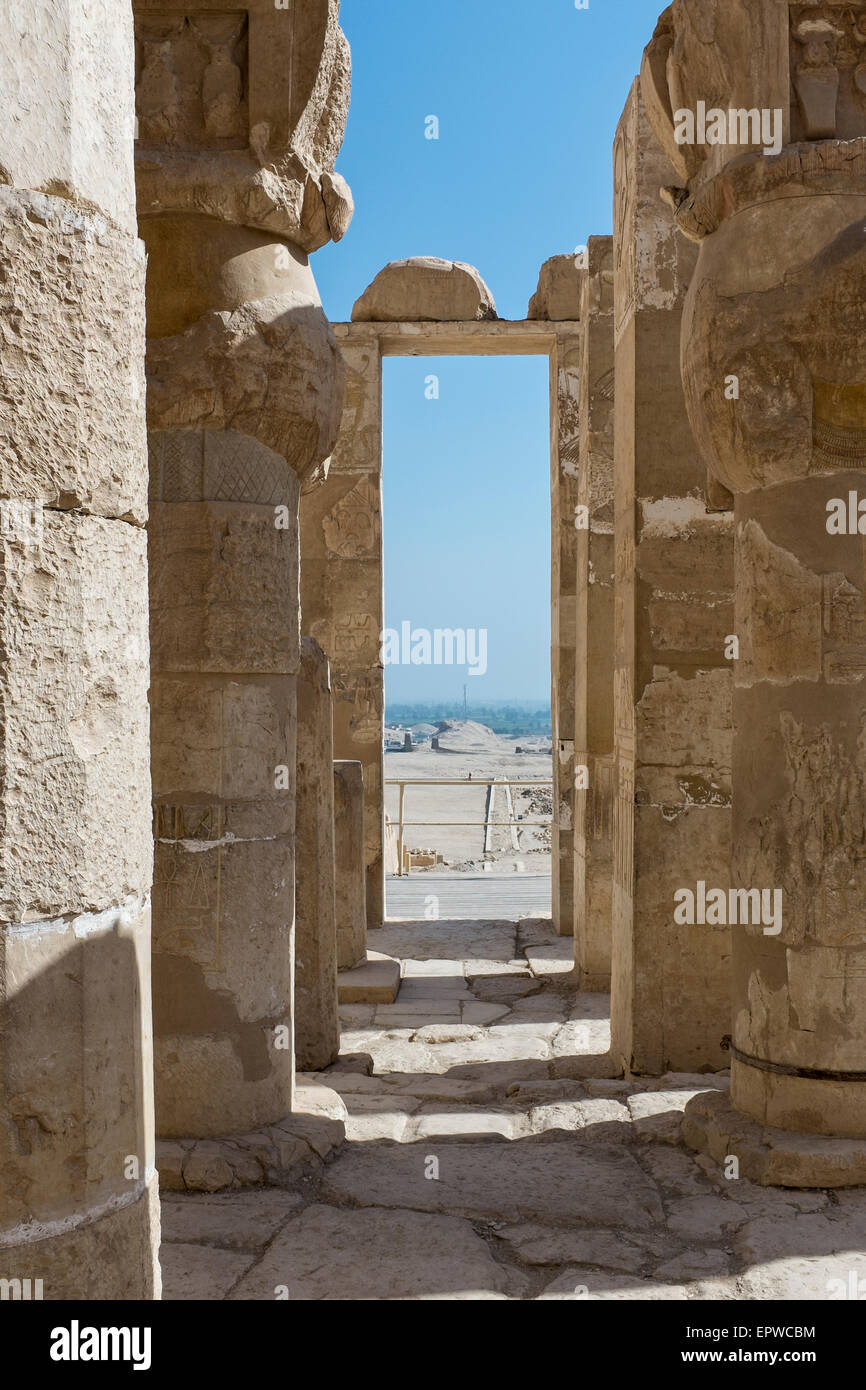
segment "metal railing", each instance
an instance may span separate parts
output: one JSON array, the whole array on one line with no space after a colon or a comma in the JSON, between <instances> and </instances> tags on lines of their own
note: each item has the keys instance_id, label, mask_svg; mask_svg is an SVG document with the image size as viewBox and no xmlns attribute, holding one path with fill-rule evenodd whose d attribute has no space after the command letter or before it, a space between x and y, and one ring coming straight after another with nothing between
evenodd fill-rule
<instances>
[{"instance_id":1,"label":"metal railing","mask_svg":"<svg viewBox=\"0 0 866 1390\"><path fill-rule=\"evenodd\" d=\"M399 803L397 827L397 844L398 876L404 876L404 833L406 828L423 828L444 827L485 829L484 853L488 852L494 829L510 829L513 848L518 849L517 832L519 828L552 827L553 815L546 820L530 821L516 817L511 792L512 787L553 787L553 778L521 780L469 777L461 779L386 779L385 786L399 787ZM489 790L483 819L472 821L447 820L443 821L406 821L405 816L405 790L411 786L485 787ZM508 820L494 822L492 818L495 804L495 789L502 787L506 792L506 799L510 814ZM410 865L407 861L405 875L409 875Z\"/></svg>"}]
</instances>

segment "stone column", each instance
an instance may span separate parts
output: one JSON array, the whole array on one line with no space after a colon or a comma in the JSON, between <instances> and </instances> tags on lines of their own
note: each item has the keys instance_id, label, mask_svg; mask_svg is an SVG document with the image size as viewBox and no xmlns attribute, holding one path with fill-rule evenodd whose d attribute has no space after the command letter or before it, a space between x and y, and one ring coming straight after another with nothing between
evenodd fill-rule
<instances>
[{"instance_id":1,"label":"stone column","mask_svg":"<svg viewBox=\"0 0 866 1390\"><path fill-rule=\"evenodd\" d=\"M347 370L346 395L340 431L325 485L302 496L301 518L303 626L323 647L331 663L334 752L336 759L360 762L363 768L365 805L365 874L368 929L380 928L384 921L384 672L381 655L381 634L385 625L382 559L382 371L378 340L371 331L368 342L347 342L345 325L337 325L338 339Z\"/></svg>"},{"instance_id":2,"label":"stone column","mask_svg":"<svg viewBox=\"0 0 866 1390\"><path fill-rule=\"evenodd\" d=\"M613 243L611 237L589 237L581 288L582 362L581 370L577 536L577 587L575 693L575 881L574 904L575 963L580 989L605 991L610 989L611 967L613 789L614 577L613 436L614 412L613 317Z\"/></svg>"},{"instance_id":3,"label":"stone column","mask_svg":"<svg viewBox=\"0 0 866 1390\"><path fill-rule=\"evenodd\" d=\"M154 911L154 998L158 1132L168 1138L206 1138L244 1133L280 1121L292 1108L297 677L300 663L298 489L320 475L337 436L343 374L335 341L320 304L307 254L345 231L351 211L348 189L332 171L346 116L349 62L335 0L316 0L281 11L268 0L252 0L244 12L216 12L203 0L172 9L159 0L137 0L138 193L141 231L148 249L148 409L151 461L151 602L153 758L157 854Z\"/></svg>"},{"instance_id":4,"label":"stone column","mask_svg":"<svg viewBox=\"0 0 866 1390\"><path fill-rule=\"evenodd\" d=\"M17 1296L58 1300L146 1300L160 1297L157 1181L154 1166L150 984L150 889L152 873L147 703L146 455L144 421L144 257L136 233L133 175L133 42L131 13L120 0L22 2L4 20L0 83L5 99L0 144L0 566L0 743L0 1279L23 1281Z\"/></svg>"},{"instance_id":5,"label":"stone column","mask_svg":"<svg viewBox=\"0 0 866 1390\"><path fill-rule=\"evenodd\" d=\"M296 1064L301 1071L320 1071L334 1061L339 1053L340 1039L337 998L337 945L335 899L335 833L331 686L327 659L315 639L304 637L301 643L301 666L298 690L296 946L295 977L296 1042L295 1047Z\"/></svg>"},{"instance_id":6,"label":"stone column","mask_svg":"<svg viewBox=\"0 0 866 1390\"><path fill-rule=\"evenodd\" d=\"M551 702L553 761L552 918L560 935L574 934L575 694L575 671L577 584L577 510L581 380L583 335L579 327L582 271L575 256L553 256L542 267L536 292L530 303L527 318L564 324L557 334L550 369L551 490Z\"/></svg>"},{"instance_id":7,"label":"stone column","mask_svg":"<svg viewBox=\"0 0 866 1390\"><path fill-rule=\"evenodd\" d=\"M364 845L364 786L362 765L358 762L339 760L333 764L334 790L334 815L337 958L340 971L349 970L366 962L366 907L364 899L365 872Z\"/></svg>"},{"instance_id":8,"label":"stone column","mask_svg":"<svg viewBox=\"0 0 866 1390\"><path fill-rule=\"evenodd\" d=\"M694 431L716 477L736 495L736 624L733 878L745 911L734 931L734 1011L731 1100L694 1104L684 1130L690 1142L720 1158L737 1155L741 1172L760 1181L807 1187L866 1182L866 939L862 907L866 890L866 721L863 692L866 667L866 110L857 80L866 34L866 5L825 5L818 16L764 0L748 13L724 17L715 36L720 61L748 104L779 111L786 148L776 157L754 149L698 147L679 171L684 186L671 193L681 227L701 248L683 320L683 378ZM687 6L664 17L644 65L656 85L654 109L661 140L671 141L670 100L674 82L683 106L695 99Z\"/></svg>"},{"instance_id":9,"label":"stone column","mask_svg":"<svg viewBox=\"0 0 866 1390\"><path fill-rule=\"evenodd\" d=\"M658 194L674 175L650 129L636 81L619 125L615 143L615 742L617 782L614 821L612 1032L614 1057L625 1069L652 1074L725 1068L728 1060L723 1041L730 1030L730 931L726 925L677 923L677 891L728 887L730 847L731 670L725 655L727 635L733 633L731 517L708 512L704 491L706 475L686 415L679 365L680 323L695 256Z\"/></svg>"},{"instance_id":10,"label":"stone column","mask_svg":"<svg viewBox=\"0 0 866 1390\"><path fill-rule=\"evenodd\" d=\"M577 534L575 526L578 480L579 395L582 351L580 334L557 334L557 346L550 363L551 403L551 704L553 763L553 816L551 850L551 902L553 923L560 935L573 935L574 925L575 685Z\"/></svg>"}]
</instances>

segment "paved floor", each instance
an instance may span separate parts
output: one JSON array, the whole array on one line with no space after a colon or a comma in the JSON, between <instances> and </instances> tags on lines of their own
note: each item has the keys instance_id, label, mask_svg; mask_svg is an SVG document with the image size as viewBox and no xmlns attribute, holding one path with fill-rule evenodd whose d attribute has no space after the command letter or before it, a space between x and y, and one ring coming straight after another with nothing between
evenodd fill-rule
<instances>
[{"instance_id":1,"label":"paved floor","mask_svg":"<svg viewBox=\"0 0 866 1390\"><path fill-rule=\"evenodd\" d=\"M298 1183L297 1190L256 1189L214 1196L166 1194L163 1205L164 1296L169 1299L318 1300L829 1299L866 1285L866 1191L785 1191L727 1179L715 1164L681 1146L680 1113L696 1090L727 1086L726 1076L672 1076L629 1083L611 1077L606 997L575 994L569 974L572 942L553 937L550 922L451 921L390 923L376 936L376 949L403 957L405 978L396 1005L344 1009L344 1056L318 1079L339 1092L345 1104L347 1141L318 1174Z\"/></svg>"},{"instance_id":2,"label":"paved floor","mask_svg":"<svg viewBox=\"0 0 866 1390\"><path fill-rule=\"evenodd\" d=\"M551 877L547 875L481 873L477 876L430 873L420 872L404 877L388 877L386 884L387 915L390 919L419 921L430 920L431 912L436 911L441 920L507 920L517 922L520 918L549 916L551 911Z\"/></svg>"}]
</instances>

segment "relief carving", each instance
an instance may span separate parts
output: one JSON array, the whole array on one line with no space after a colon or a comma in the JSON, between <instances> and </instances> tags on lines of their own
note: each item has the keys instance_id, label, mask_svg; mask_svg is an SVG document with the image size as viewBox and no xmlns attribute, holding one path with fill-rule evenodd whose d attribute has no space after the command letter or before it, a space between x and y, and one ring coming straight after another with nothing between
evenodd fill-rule
<instances>
[{"instance_id":1,"label":"relief carving","mask_svg":"<svg viewBox=\"0 0 866 1390\"><path fill-rule=\"evenodd\" d=\"M144 142L182 147L243 148L248 144L246 88L247 45L247 15L242 12L199 14L192 18L174 14L149 12L136 17L136 98L139 139Z\"/></svg>"},{"instance_id":2,"label":"relief carving","mask_svg":"<svg viewBox=\"0 0 866 1390\"><path fill-rule=\"evenodd\" d=\"M819 5L796 5L791 11L792 140L847 139L862 133L866 106L866 11L852 3L826 3Z\"/></svg>"},{"instance_id":3,"label":"relief carving","mask_svg":"<svg viewBox=\"0 0 866 1390\"><path fill-rule=\"evenodd\" d=\"M861 931L866 883L866 714L860 716L858 736L853 750L840 741L829 724L807 726L787 711L779 715L781 741L788 792L783 804L752 820L736 849L739 883L771 882L782 887L785 897L783 939L789 947L807 940L839 948L852 931Z\"/></svg>"},{"instance_id":4,"label":"relief carving","mask_svg":"<svg viewBox=\"0 0 866 1390\"><path fill-rule=\"evenodd\" d=\"M379 491L368 478L363 478L357 485L344 495L329 514L323 518L322 525L326 547L331 555L344 559L375 558L378 554L380 531Z\"/></svg>"}]
</instances>

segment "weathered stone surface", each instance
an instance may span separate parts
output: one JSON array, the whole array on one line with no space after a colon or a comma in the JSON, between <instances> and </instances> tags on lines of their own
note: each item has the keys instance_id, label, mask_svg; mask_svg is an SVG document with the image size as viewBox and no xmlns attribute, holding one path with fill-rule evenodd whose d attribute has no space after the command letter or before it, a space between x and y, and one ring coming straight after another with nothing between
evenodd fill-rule
<instances>
[{"instance_id":1,"label":"weathered stone surface","mask_svg":"<svg viewBox=\"0 0 866 1390\"><path fill-rule=\"evenodd\" d=\"M253 1262L253 1253L197 1244L171 1243L161 1249L161 1262L163 1266L163 1299L170 1301L208 1301L224 1299Z\"/></svg>"},{"instance_id":2,"label":"weathered stone surface","mask_svg":"<svg viewBox=\"0 0 866 1390\"><path fill-rule=\"evenodd\" d=\"M311 270L305 272L294 289L236 305L221 303L189 324L171 325L176 332L148 339L148 424L152 430L167 431L208 429L233 432L256 440L285 460L301 479L314 475L336 442L345 375L333 333L319 301ZM149 253L154 256L152 231L146 223L142 229ZM149 287L148 320L152 318L150 297L156 292Z\"/></svg>"},{"instance_id":3,"label":"weathered stone surface","mask_svg":"<svg viewBox=\"0 0 866 1390\"><path fill-rule=\"evenodd\" d=\"M47 510L42 517L42 544L37 548L0 538L0 648L3 654L0 688L3 710L3 779L6 799L0 855L0 919L31 921L116 907L128 897L145 894L151 882L152 866L148 763L146 551L144 532L120 522Z\"/></svg>"},{"instance_id":4,"label":"weathered stone surface","mask_svg":"<svg viewBox=\"0 0 866 1390\"><path fill-rule=\"evenodd\" d=\"M423 1104L419 1098L390 1093L386 1095L366 1095L352 1094L347 1100L346 1139L351 1142L362 1142L401 1141L406 1137L411 1117Z\"/></svg>"},{"instance_id":5,"label":"weathered stone surface","mask_svg":"<svg viewBox=\"0 0 866 1390\"><path fill-rule=\"evenodd\" d=\"M497 315L492 294L473 266L431 257L419 257L391 263L381 271L354 306L352 322L461 321L495 319Z\"/></svg>"},{"instance_id":6,"label":"weathered stone surface","mask_svg":"<svg viewBox=\"0 0 866 1390\"><path fill-rule=\"evenodd\" d=\"M658 1301L683 1300L689 1297L687 1289L682 1285L672 1285L615 1274L603 1274L584 1266L574 1266L558 1277L538 1296L538 1300L569 1300L602 1299L627 1300L632 1299Z\"/></svg>"},{"instance_id":7,"label":"weathered stone surface","mask_svg":"<svg viewBox=\"0 0 866 1390\"><path fill-rule=\"evenodd\" d=\"M335 833L335 888L338 966L341 973L363 964L366 973L364 983L372 984L366 964L366 925L364 826L364 793L363 770L360 762L336 761L333 766ZM339 978L340 1003L378 1002L375 994L371 1000L366 993L346 992L347 982Z\"/></svg>"},{"instance_id":8,"label":"weathered stone surface","mask_svg":"<svg viewBox=\"0 0 866 1390\"><path fill-rule=\"evenodd\" d=\"M42 1278L45 1301L112 1301L117 1299L135 1302L160 1299L162 1284L157 1253L159 1249L159 1204L156 1178L152 1178L137 1200L128 1201L111 1211L40 1240L33 1239L34 1227L28 1223L19 1242L4 1246L0 1255L0 1278L14 1280Z\"/></svg>"},{"instance_id":9,"label":"weathered stone surface","mask_svg":"<svg viewBox=\"0 0 866 1390\"><path fill-rule=\"evenodd\" d=\"M611 963L612 880L614 599L615 562L613 493L614 367L613 238L590 237L580 287L581 357L577 443L576 532L576 593L574 695L575 776L584 767L587 786L576 783L574 809L574 913L575 967L582 989L609 991Z\"/></svg>"},{"instance_id":10,"label":"weathered stone surface","mask_svg":"<svg viewBox=\"0 0 866 1390\"><path fill-rule=\"evenodd\" d=\"M392 1007L403 1016L410 1009L402 1009L395 1002L400 990L400 962L378 952L368 951L362 963L350 969L341 969L338 974L338 989L341 1005L363 1001L376 1005L375 1015L377 1022L382 1011Z\"/></svg>"},{"instance_id":11,"label":"weathered stone surface","mask_svg":"<svg viewBox=\"0 0 866 1390\"><path fill-rule=\"evenodd\" d=\"M276 528L274 507L227 502L153 504L150 529L151 636L154 670L160 674L172 672L296 674L301 664L297 614L286 612L284 593L298 584L298 536L291 530ZM297 480L287 478L284 494L291 515L297 514Z\"/></svg>"},{"instance_id":12,"label":"weathered stone surface","mask_svg":"<svg viewBox=\"0 0 866 1390\"><path fill-rule=\"evenodd\" d=\"M334 814L332 769L333 755L331 692L327 658L312 638L302 638L298 696L296 890L295 1015L295 1055L298 1068L313 1071L326 1067L338 1057L340 1045L337 990L337 943L335 897Z\"/></svg>"},{"instance_id":13,"label":"weathered stone surface","mask_svg":"<svg viewBox=\"0 0 866 1390\"><path fill-rule=\"evenodd\" d=\"M414 1036L414 1040L423 1044L439 1044L458 1043L466 1041L477 1041L483 1036L481 1027L477 1025L459 1024L431 1024L417 1030Z\"/></svg>"},{"instance_id":14,"label":"weathered stone surface","mask_svg":"<svg viewBox=\"0 0 866 1390\"><path fill-rule=\"evenodd\" d=\"M554 1229L543 1225L523 1224L501 1228L496 1235L511 1248L523 1262L531 1265L586 1264L636 1275L646 1273L648 1268L663 1252L674 1248L670 1239L663 1236L643 1237L618 1231L583 1229Z\"/></svg>"},{"instance_id":15,"label":"weathered stone surface","mask_svg":"<svg viewBox=\"0 0 866 1390\"><path fill-rule=\"evenodd\" d=\"M842 1144L811 1145L810 1135L866 1140L866 1091L862 1073L866 1029L860 994L864 837L860 794L851 813L847 788L863 781L863 565L856 519L834 527L832 513L866 489L866 319L864 315L866 116L857 91L863 8L816 11L736 4L713 18L714 91L724 106L757 83L781 125L772 146L745 129L722 144L689 146L675 156L682 186L669 195L681 229L701 247L683 315L681 360L685 394L695 438L717 482L735 493L736 526L736 626L743 648L735 664L732 883L746 893L771 884L780 904L773 920L741 922L733 937L734 1013L731 1065L733 1106L756 1123L742 1131L745 1166L760 1181L784 1181L850 1183L862 1160ZM672 92L679 102L694 95L707 68L708 49L698 40L696 6L687 0L664 14L644 61L651 118L667 149L675 142ZM718 1147L724 1130L737 1134L739 1120L699 1101L689 1138ZM762 1125L788 1132L774 1137Z\"/></svg>"},{"instance_id":16,"label":"weathered stone surface","mask_svg":"<svg viewBox=\"0 0 866 1390\"><path fill-rule=\"evenodd\" d=\"M0 160L5 182L22 189L57 189L70 219L97 208L134 237L136 229L134 180L131 155L134 126L133 94L130 86L133 63L133 31L131 10L110 0L96 0L82 14L60 11L37 0L24 0L9 16L8 40L0 57L0 87L8 96L8 119L0 138ZM127 314L130 320L139 307L130 303Z\"/></svg>"},{"instance_id":17,"label":"weathered stone surface","mask_svg":"<svg viewBox=\"0 0 866 1390\"><path fill-rule=\"evenodd\" d=\"M449 1109L440 1104L433 1105L427 1104L413 1121L411 1133L413 1142L422 1141L429 1143L442 1140L453 1142L459 1139L470 1141L482 1138L516 1140L527 1131L522 1116L509 1111L486 1109Z\"/></svg>"},{"instance_id":18,"label":"weathered stone surface","mask_svg":"<svg viewBox=\"0 0 866 1390\"><path fill-rule=\"evenodd\" d=\"M477 1219L580 1221L590 1225L600 1223L641 1230L648 1221L660 1222L663 1214L655 1189L628 1154L621 1149L602 1146L583 1147L573 1141L547 1144L440 1144L437 1149L440 1181L426 1181L422 1149L402 1147L398 1150L353 1152L337 1159L326 1174L323 1190L335 1198L369 1206L407 1206L424 1211L444 1211Z\"/></svg>"},{"instance_id":19,"label":"weathered stone surface","mask_svg":"<svg viewBox=\"0 0 866 1390\"><path fill-rule=\"evenodd\" d=\"M583 268L579 254L564 254L549 258L541 267L537 289L529 303L527 319L532 320L579 321L581 317L582 273Z\"/></svg>"},{"instance_id":20,"label":"weathered stone surface","mask_svg":"<svg viewBox=\"0 0 866 1390\"><path fill-rule=\"evenodd\" d=\"M216 222L262 228L311 251L344 234L351 214L351 196L343 179L330 177L342 141L348 109L351 65L349 47L339 25L339 0L312 0L301 10L279 10L266 0L252 0L244 14L215 15L206 0L186 0L166 35L165 6L155 13L145 4L136 5L138 146L136 166L140 214L158 214L168 209L204 215ZM206 51L212 45L221 50L222 68ZM200 100L181 99L190 89Z\"/></svg>"},{"instance_id":21,"label":"weathered stone surface","mask_svg":"<svg viewBox=\"0 0 866 1390\"><path fill-rule=\"evenodd\" d=\"M140 242L91 207L78 207L61 197L0 187L0 315L10 327L10 340L0 362L0 495L41 502L50 506L143 523L147 516L144 407L144 257ZM40 99L42 114L48 88L45 84ZM41 389L42 380L51 382L51 391ZM30 122L12 123L21 131Z\"/></svg>"},{"instance_id":22,"label":"weathered stone surface","mask_svg":"<svg viewBox=\"0 0 866 1390\"><path fill-rule=\"evenodd\" d=\"M741 1174L759 1184L792 1187L847 1187L866 1184L866 1150L861 1140L804 1133L796 1133L762 1124L741 1113L726 1094L706 1091L698 1095L688 1105L683 1117L682 1137L690 1147L708 1153L721 1165L731 1153L738 1158Z\"/></svg>"},{"instance_id":23,"label":"weathered stone surface","mask_svg":"<svg viewBox=\"0 0 866 1390\"><path fill-rule=\"evenodd\" d=\"M148 987L150 916L146 902L134 899L102 914L4 927L0 939L3 961L3 1111L8 1121L0 1127L0 1163L5 1174L0 1205L0 1227L5 1235L19 1227L28 1241L78 1213L100 1213L113 1206L127 1209L141 1200L153 1152L153 1111L149 1012L138 1032L132 1025ZM124 1174L127 1155L137 1159L139 1177L131 1179Z\"/></svg>"},{"instance_id":24,"label":"weathered stone surface","mask_svg":"<svg viewBox=\"0 0 866 1390\"><path fill-rule=\"evenodd\" d=\"M379 640L383 627L381 460L382 456L382 365L377 346L351 343L339 340L348 376L340 434L334 448L326 482L303 495L300 518L303 558L301 579L303 627L317 639L329 658L334 696L334 749L337 760L361 761L364 769L364 835L368 929L380 928L385 918L384 880L383 803L384 675Z\"/></svg>"},{"instance_id":25,"label":"weathered stone surface","mask_svg":"<svg viewBox=\"0 0 866 1390\"><path fill-rule=\"evenodd\" d=\"M674 175L651 131L639 82L635 83L618 128L614 151L615 526L616 570L614 740L617 776L613 820L613 917L612 1054L622 1070L650 1073L724 1066L723 1038L730 1030L730 927L680 925L674 920L675 892L701 881L726 889L730 880L731 820L731 671L724 642L732 624L732 517L709 511L681 379L680 344L683 307L696 260L694 249L679 233L672 212L659 199L659 187L671 183Z\"/></svg>"},{"instance_id":26,"label":"weathered stone surface","mask_svg":"<svg viewBox=\"0 0 866 1390\"><path fill-rule=\"evenodd\" d=\"M573 1101L556 1101L532 1107L529 1113L529 1126L533 1133L542 1133L548 1130L580 1131L582 1139L628 1142L632 1138L630 1114L626 1106L615 1100L596 1099Z\"/></svg>"},{"instance_id":27,"label":"weathered stone surface","mask_svg":"<svg viewBox=\"0 0 866 1390\"><path fill-rule=\"evenodd\" d=\"M542 977L548 975L569 973L573 968L573 943L566 941L551 941L543 945L528 947L525 954L531 970L536 977Z\"/></svg>"},{"instance_id":28,"label":"weathered stone surface","mask_svg":"<svg viewBox=\"0 0 866 1390\"><path fill-rule=\"evenodd\" d=\"M425 1215L409 1211L354 1211L314 1205L277 1237L264 1260L233 1292L233 1299L271 1298L276 1285L288 1286L291 1301L453 1298L520 1295L522 1278L498 1264L468 1223L451 1217Z\"/></svg>"},{"instance_id":29,"label":"weathered stone surface","mask_svg":"<svg viewBox=\"0 0 866 1390\"><path fill-rule=\"evenodd\" d=\"M224 1249L255 1251L267 1245L277 1232L301 1206L302 1199L294 1194L272 1189L265 1192L242 1192L218 1195L162 1197L162 1242L217 1246Z\"/></svg>"}]
</instances>

